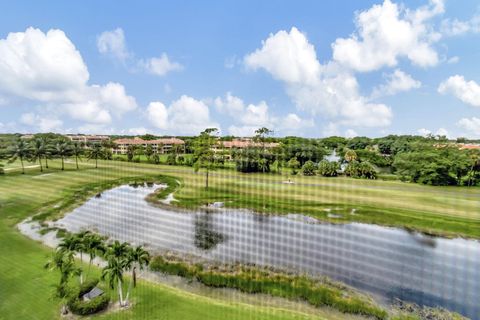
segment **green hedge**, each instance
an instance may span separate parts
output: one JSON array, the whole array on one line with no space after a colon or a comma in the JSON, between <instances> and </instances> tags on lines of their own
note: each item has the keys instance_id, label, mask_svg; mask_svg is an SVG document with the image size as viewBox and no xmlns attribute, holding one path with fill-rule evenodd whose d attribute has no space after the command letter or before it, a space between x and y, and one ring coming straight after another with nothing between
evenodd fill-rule
<instances>
[{"instance_id":1,"label":"green hedge","mask_svg":"<svg viewBox=\"0 0 480 320\"><path fill-rule=\"evenodd\" d=\"M388 315L386 311L378 307L371 302L354 296L344 295L344 291L330 285L303 276L293 275L287 275L250 267L239 267L229 270L204 270L200 264L193 265L180 261L170 261L159 256L154 258L150 264L150 269L156 271L197 280L207 286L221 288L231 288L250 293L261 293L289 299L302 299L317 307L322 306L330 306L342 312L346 313L363 315L372 317L382 320L387 319Z\"/></svg>"},{"instance_id":2,"label":"green hedge","mask_svg":"<svg viewBox=\"0 0 480 320\"><path fill-rule=\"evenodd\" d=\"M105 293L88 301L83 301L82 296L90 291L98 284L99 280L97 279L89 279L82 284L77 288L69 299L67 303L68 307L73 314L82 315L88 315L96 313L106 309L110 301L109 296Z\"/></svg>"}]
</instances>

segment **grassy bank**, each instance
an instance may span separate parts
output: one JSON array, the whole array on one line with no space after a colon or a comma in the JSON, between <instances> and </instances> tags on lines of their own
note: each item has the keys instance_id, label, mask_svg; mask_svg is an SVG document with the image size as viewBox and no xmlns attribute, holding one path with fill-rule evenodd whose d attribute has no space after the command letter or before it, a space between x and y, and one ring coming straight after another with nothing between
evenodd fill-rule
<instances>
[{"instance_id":1,"label":"grassy bank","mask_svg":"<svg viewBox=\"0 0 480 320\"><path fill-rule=\"evenodd\" d=\"M66 171L59 171L59 161L50 161L50 168L41 174L36 167L28 168L25 175L20 174L17 163L10 164L8 173L0 178L0 242L7 245L0 246L0 319L55 319L58 315L59 305L51 296L56 279L53 274L45 272L42 267L50 250L20 235L15 228L15 224L30 216L39 213L39 218L54 218L71 209L97 193L120 184L158 178L178 180L182 183L158 195L163 197L175 188L175 197L180 200L179 205L191 207L208 202L223 201L230 207L247 207L262 212L275 212L280 214L288 212L304 213L329 221L342 222L351 221L372 222L386 225L405 226L413 229L453 236L466 236L480 238L480 188L432 187L396 182L308 177L253 174L245 175L230 171L217 170L210 177L210 190L204 190L204 177L203 173L195 174L191 168L108 161L100 161L98 170L92 163L82 162L80 170L76 171L72 162L66 162ZM231 319L313 319L319 316L286 311L241 305L219 301L194 295L164 286L141 282L136 298L136 306L125 312L103 315L107 319L129 319L133 318L156 319L224 319L226 314ZM342 218L334 219L328 217L329 212L342 214ZM342 319L323 311L324 319ZM290 177L294 184L281 183Z\"/></svg>"},{"instance_id":2,"label":"grassy bank","mask_svg":"<svg viewBox=\"0 0 480 320\"><path fill-rule=\"evenodd\" d=\"M358 314L382 320L387 318L387 312L378 307L370 300L351 291L344 287L340 288L336 286L331 282L312 279L304 276L283 274L269 270L245 266L234 266L228 265L210 266L199 264L191 264L175 258L167 258L158 255L151 263L150 269L161 272L197 280L205 285L218 288L231 288L252 294L262 293L289 299L303 300L317 307L326 306L334 308L345 313Z\"/></svg>"},{"instance_id":3,"label":"grassy bank","mask_svg":"<svg viewBox=\"0 0 480 320\"><path fill-rule=\"evenodd\" d=\"M0 319L26 319L30 320L59 319L60 303L53 298L54 284L58 282L58 274L44 271L43 266L47 260L51 250L19 234L15 227L16 223L38 212L45 212L64 202L63 208L76 205L68 199L80 189L97 184L107 187L109 183L119 183L123 179L142 179L148 176L158 176L160 172L156 170L137 168L123 171L121 167L93 169L89 164L82 164L81 171L74 170L73 165L68 164L65 172L58 170L59 163L52 161L48 170L41 174L32 168L24 175L14 172L0 177L0 247ZM247 305L207 298L169 287L140 281L134 297L135 306L126 311L104 314L97 317L103 319L224 319L263 319L267 320L286 319L325 319L320 316L285 310L265 308L261 306L254 307ZM87 188L89 194L93 194L98 190Z\"/></svg>"},{"instance_id":4,"label":"grassy bank","mask_svg":"<svg viewBox=\"0 0 480 320\"><path fill-rule=\"evenodd\" d=\"M158 165L112 161L101 161L99 170L109 176L105 181L115 177L163 175L172 177L181 182L181 186L175 190L176 205L191 208L217 201L225 202L226 207L247 208L264 213L299 213L309 215L322 220L336 223L349 222L359 222L406 228L429 234L450 237L466 237L480 239L480 188L452 187L436 187L393 181L377 181L340 178L309 177L272 174L243 174L228 170L218 170L210 173L210 189L204 189L205 177L203 172L194 173L192 168L186 167ZM86 184L97 182L100 176L90 176ZM39 168L29 168L27 172L35 172ZM91 163L82 163L84 167L92 167ZM284 183L289 178L293 184ZM16 174L11 171L6 175ZM159 196L164 197L163 191Z\"/></svg>"}]
</instances>

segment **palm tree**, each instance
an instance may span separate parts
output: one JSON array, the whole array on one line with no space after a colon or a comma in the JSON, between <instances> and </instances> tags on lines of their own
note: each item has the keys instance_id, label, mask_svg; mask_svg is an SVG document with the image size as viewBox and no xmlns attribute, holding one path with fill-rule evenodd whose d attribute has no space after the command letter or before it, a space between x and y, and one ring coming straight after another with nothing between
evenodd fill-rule
<instances>
[{"instance_id":1,"label":"palm tree","mask_svg":"<svg viewBox=\"0 0 480 320\"><path fill-rule=\"evenodd\" d=\"M107 266L103 268L102 275L102 280L108 279L108 283L111 289L114 289L116 283L118 292L120 306L122 307L124 306L123 295L123 287L122 289L123 281L123 274L125 263L124 259L119 259L112 256L108 258L108 262Z\"/></svg>"},{"instance_id":2,"label":"palm tree","mask_svg":"<svg viewBox=\"0 0 480 320\"><path fill-rule=\"evenodd\" d=\"M47 269L60 271L60 280L58 285L56 285L56 296L62 300L62 314L67 314L66 304L66 300L68 296L68 281L71 276L78 273L79 269L75 265L73 258L73 253L60 250L56 250L52 256L51 260L46 263L44 267Z\"/></svg>"},{"instance_id":3,"label":"palm tree","mask_svg":"<svg viewBox=\"0 0 480 320\"><path fill-rule=\"evenodd\" d=\"M75 158L77 171L79 169L78 160L84 152L84 148L83 144L77 141L73 143L71 147L71 153Z\"/></svg>"},{"instance_id":4,"label":"palm tree","mask_svg":"<svg viewBox=\"0 0 480 320\"><path fill-rule=\"evenodd\" d=\"M153 147L151 145L147 145L147 147L145 149L145 156L146 156L148 161L150 162L152 157L154 153Z\"/></svg>"},{"instance_id":5,"label":"palm tree","mask_svg":"<svg viewBox=\"0 0 480 320\"><path fill-rule=\"evenodd\" d=\"M15 161L20 158L22 169L22 174L26 173L25 172L24 165L24 159L28 158L30 154L30 150L31 151L29 146L24 140L20 139L21 140L16 141L10 149L9 152L10 156L9 161L10 163Z\"/></svg>"},{"instance_id":6,"label":"palm tree","mask_svg":"<svg viewBox=\"0 0 480 320\"><path fill-rule=\"evenodd\" d=\"M135 248L131 248L128 253L126 261L126 268L131 270L132 273L127 293L125 300L125 303L128 304L128 302L132 286L132 284L134 289L136 286L136 273L137 265L140 270L143 270L143 267L148 265L150 261L150 254L142 246L138 246Z\"/></svg>"},{"instance_id":7,"label":"palm tree","mask_svg":"<svg viewBox=\"0 0 480 320\"><path fill-rule=\"evenodd\" d=\"M104 246L103 240L104 238L97 234L91 233L85 240L85 250L89 255L90 260L89 261L89 265L87 273L86 278L88 278L93 260L98 256L104 255L106 251L105 244Z\"/></svg>"},{"instance_id":8,"label":"palm tree","mask_svg":"<svg viewBox=\"0 0 480 320\"><path fill-rule=\"evenodd\" d=\"M114 243L110 244L108 248L107 247L106 256L109 257L114 257L124 259L127 257L129 250L129 246L127 242L120 243L117 239Z\"/></svg>"},{"instance_id":9,"label":"palm tree","mask_svg":"<svg viewBox=\"0 0 480 320\"><path fill-rule=\"evenodd\" d=\"M119 298L120 306L125 306L125 303L123 299L123 273L127 266L128 256L130 249L128 243L120 243L118 240L113 243L107 248L106 257L108 262L107 266L103 270L102 275L102 279L108 278L109 282L109 286L113 289L116 282Z\"/></svg>"},{"instance_id":10,"label":"palm tree","mask_svg":"<svg viewBox=\"0 0 480 320\"><path fill-rule=\"evenodd\" d=\"M44 157L47 151L43 140L38 138L33 141L32 140L31 148L32 146L30 156L32 161L35 162L38 158L38 160L40 167L40 172L43 172L42 158Z\"/></svg>"},{"instance_id":11,"label":"palm tree","mask_svg":"<svg viewBox=\"0 0 480 320\"><path fill-rule=\"evenodd\" d=\"M72 255L72 256L76 253L80 253L81 259L82 262L83 241L79 234L71 234L66 237L59 243L58 247L58 251L63 253ZM83 283L83 278L81 270L80 269L79 275L80 283Z\"/></svg>"},{"instance_id":12,"label":"palm tree","mask_svg":"<svg viewBox=\"0 0 480 320\"><path fill-rule=\"evenodd\" d=\"M75 235L77 242L74 249L80 256L80 260L83 265L83 253L88 251L87 250L87 246L89 241L89 238L92 234L89 230L85 230L80 232ZM80 283L83 283L83 270L80 270Z\"/></svg>"},{"instance_id":13,"label":"palm tree","mask_svg":"<svg viewBox=\"0 0 480 320\"><path fill-rule=\"evenodd\" d=\"M88 160L95 159L95 168L98 168L98 158L100 158L103 156L103 152L102 147L100 144L96 143L92 145L88 151Z\"/></svg>"},{"instance_id":14,"label":"palm tree","mask_svg":"<svg viewBox=\"0 0 480 320\"><path fill-rule=\"evenodd\" d=\"M128 145L127 150L127 161L131 162L132 161L135 154L136 148L136 146L134 145Z\"/></svg>"},{"instance_id":15,"label":"palm tree","mask_svg":"<svg viewBox=\"0 0 480 320\"><path fill-rule=\"evenodd\" d=\"M55 154L60 157L62 162L62 166L61 170L64 170L64 161L65 157L67 157L71 154L71 150L70 145L67 141L59 141L55 146Z\"/></svg>"},{"instance_id":16,"label":"palm tree","mask_svg":"<svg viewBox=\"0 0 480 320\"><path fill-rule=\"evenodd\" d=\"M51 151L52 147L48 138L46 137L41 137L40 139L43 143L45 147L45 152L44 156L45 160L45 166L48 170L49 166L48 163L48 159L51 158Z\"/></svg>"}]
</instances>

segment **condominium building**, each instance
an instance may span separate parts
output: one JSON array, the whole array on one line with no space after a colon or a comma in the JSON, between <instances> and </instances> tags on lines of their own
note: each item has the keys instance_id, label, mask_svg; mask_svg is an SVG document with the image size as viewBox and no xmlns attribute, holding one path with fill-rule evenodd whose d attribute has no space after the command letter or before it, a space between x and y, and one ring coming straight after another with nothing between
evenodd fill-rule
<instances>
[{"instance_id":1,"label":"condominium building","mask_svg":"<svg viewBox=\"0 0 480 320\"><path fill-rule=\"evenodd\" d=\"M95 143L100 143L104 141L108 141L111 137L104 135L65 135L65 137L69 139L73 142L79 142L85 144L85 145Z\"/></svg>"},{"instance_id":2,"label":"condominium building","mask_svg":"<svg viewBox=\"0 0 480 320\"><path fill-rule=\"evenodd\" d=\"M130 145L146 147L151 146L154 152L163 153L167 153L172 150L175 145L180 145L184 153L185 142L183 140L176 138L166 138L151 140L144 140L138 137L132 138L134 139L129 138L121 139L114 140L115 146L112 150L114 154L126 154L128 149Z\"/></svg>"}]
</instances>

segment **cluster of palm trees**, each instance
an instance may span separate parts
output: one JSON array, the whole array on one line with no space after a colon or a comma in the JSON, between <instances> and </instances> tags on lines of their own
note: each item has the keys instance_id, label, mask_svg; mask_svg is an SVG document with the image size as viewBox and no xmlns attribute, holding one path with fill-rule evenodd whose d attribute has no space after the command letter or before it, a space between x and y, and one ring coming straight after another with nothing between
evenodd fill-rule
<instances>
[{"instance_id":1,"label":"cluster of palm trees","mask_svg":"<svg viewBox=\"0 0 480 320\"><path fill-rule=\"evenodd\" d=\"M24 161L39 163L40 172L44 172L44 168L49 168L48 159L61 159L61 170L65 169L65 159L73 157L75 160L76 168L79 169L79 160L85 155L88 160L95 159L95 168L98 168L98 159L108 158L111 153L111 148L97 143L86 145L79 142L73 142L67 139L49 139L45 137L38 137L28 141L21 139L16 141L5 151L9 162L13 162L19 160L21 164L23 175L25 171Z\"/></svg>"},{"instance_id":2,"label":"cluster of palm trees","mask_svg":"<svg viewBox=\"0 0 480 320\"><path fill-rule=\"evenodd\" d=\"M132 247L128 243L116 241L106 244L106 238L89 231L82 231L75 234L70 234L64 238L55 251L50 261L46 264L46 268L60 271L60 281L56 288L56 296L64 301L68 298L68 282L73 276L77 276L81 285L90 275L91 267L95 258L99 257L105 260L107 263L103 269L101 278L107 282L111 289L117 289L118 293L120 307L128 306L132 288L136 288L136 275L137 269L144 270L142 269L150 263L150 255L142 246ZM129 271L131 276L126 295L123 294L124 286L124 274ZM84 255L88 255L89 259L88 268L85 274L83 264ZM81 263L79 267L75 262L75 256L79 257Z\"/></svg>"}]
</instances>

